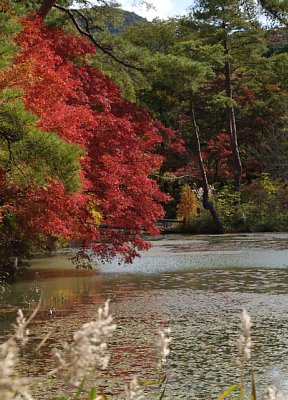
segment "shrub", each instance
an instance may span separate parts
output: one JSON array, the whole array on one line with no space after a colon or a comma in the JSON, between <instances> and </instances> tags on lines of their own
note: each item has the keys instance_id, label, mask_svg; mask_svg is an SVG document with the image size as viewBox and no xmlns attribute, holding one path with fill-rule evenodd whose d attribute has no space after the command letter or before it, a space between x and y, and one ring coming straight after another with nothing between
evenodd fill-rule
<instances>
[{"instance_id":1,"label":"shrub","mask_svg":"<svg viewBox=\"0 0 288 400\"><path fill-rule=\"evenodd\" d=\"M269 175L265 173L261 177L250 184L243 187L241 194L233 192L233 189L229 184L216 192L215 199L216 206L222 221L227 231L232 232L259 232L286 231L288 224L288 211L286 205L288 201L288 189L287 184L279 181L272 181Z\"/></svg>"}]
</instances>

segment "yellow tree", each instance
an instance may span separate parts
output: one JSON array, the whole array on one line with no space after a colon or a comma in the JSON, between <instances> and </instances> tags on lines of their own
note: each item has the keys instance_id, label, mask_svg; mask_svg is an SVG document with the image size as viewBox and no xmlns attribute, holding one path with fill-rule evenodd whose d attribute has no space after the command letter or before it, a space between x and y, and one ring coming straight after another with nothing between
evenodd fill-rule
<instances>
[{"instance_id":1,"label":"yellow tree","mask_svg":"<svg viewBox=\"0 0 288 400\"><path fill-rule=\"evenodd\" d=\"M177 214L177 218L182 219L184 227L187 227L192 218L197 214L197 199L195 193L193 192L188 184L185 184L182 188L180 196L180 202L177 208L178 209Z\"/></svg>"}]
</instances>

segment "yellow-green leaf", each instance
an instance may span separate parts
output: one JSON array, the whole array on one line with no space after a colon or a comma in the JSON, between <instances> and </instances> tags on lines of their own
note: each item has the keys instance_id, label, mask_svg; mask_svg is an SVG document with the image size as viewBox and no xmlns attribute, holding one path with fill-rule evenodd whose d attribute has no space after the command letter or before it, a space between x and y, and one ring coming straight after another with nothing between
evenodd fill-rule
<instances>
[{"instance_id":1,"label":"yellow-green leaf","mask_svg":"<svg viewBox=\"0 0 288 400\"><path fill-rule=\"evenodd\" d=\"M256 400L256 389L254 375L254 370L255 369L251 368L251 391L250 400Z\"/></svg>"},{"instance_id":2,"label":"yellow-green leaf","mask_svg":"<svg viewBox=\"0 0 288 400\"><path fill-rule=\"evenodd\" d=\"M232 386L226 390L219 396L217 400L222 400L224 399L230 394L239 388L239 384L236 384Z\"/></svg>"}]
</instances>

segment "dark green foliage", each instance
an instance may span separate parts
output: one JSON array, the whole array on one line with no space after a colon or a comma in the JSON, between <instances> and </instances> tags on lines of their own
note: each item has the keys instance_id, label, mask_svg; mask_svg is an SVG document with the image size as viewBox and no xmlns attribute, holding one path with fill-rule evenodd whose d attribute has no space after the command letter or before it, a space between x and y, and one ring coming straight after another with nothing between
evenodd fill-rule
<instances>
[{"instance_id":1,"label":"dark green foliage","mask_svg":"<svg viewBox=\"0 0 288 400\"><path fill-rule=\"evenodd\" d=\"M278 28L270 30L267 35L268 45L268 50L266 54L267 57L271 57L271 56L288 52L288 34L287 29L278 27Z\"/></svg>"},{"instance_id":2,"label":"dark green foliage","mask_svg":"<svg viewBox=\"0 0 288 400\"><path fill-rule=\"evenodd\" d=\"M68 192L73 192L79 189L80 183L78 172L80 168L79 162L79 158L82 152L79 147L67 143L60 139L56 134L43 132L36 128L36 118L25 110L22 102L20 93L16 90L6 90L2 99L2 104L0 104L0 168L6 172L6 179L10 184L16 183L23 186L40 185L45 185L52 178L62 181Z\"/></svg>"}]
</instances>

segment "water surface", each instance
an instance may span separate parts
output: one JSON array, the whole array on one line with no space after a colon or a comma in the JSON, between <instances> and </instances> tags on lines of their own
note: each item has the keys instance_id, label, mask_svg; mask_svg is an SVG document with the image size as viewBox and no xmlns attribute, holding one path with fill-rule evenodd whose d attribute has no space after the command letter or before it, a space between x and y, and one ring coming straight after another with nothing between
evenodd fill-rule
<instances>
[{"instance_id":1,"label":"water surface","mask_svg":"<svg viewBox=\"0 0 288 400\"><path fill-rule=\"evenodd\" d=\"M288 234L200 236L195 237L170 235L154 241L152 249L131 265L118 266L117 262L98 265L94 271L82 273L75 271L64 256L34 260L27 274L12 285L10 293L4 296L1 317L2 331L8 331L15 316L15 306L33 309L41 291L43 295L42 307L31 328L31 346L35 348L48 331L52 333L41 353L26 354L21 372L42 377L50 370L51 348L60 343L64 336L71 340L73 331L92 318L98 308L107 298L111 298L111 311L118 325L116 333L110 344L113 353L107 379L101 380L105 392L118 394L118 398L123 398L123 387L135 374L141 379L154 378L157 359L154 348L155 338L159 329L170 326L173 333L172 351L164 370L168 375L167 399L216 399L223 389L238 381L239 372L234 359L238 356L234 345L238 335L239 315L243 308L247 309L253 320L253 330L254 346L253 350L256 379L261 388L272 382L282 389L288 391L286 368L288 360L287 342L288 338ZM53 391L61 394L63 387L43 379L34 389L37 398L48 398Z\"/></svg>"}]
</instances>

